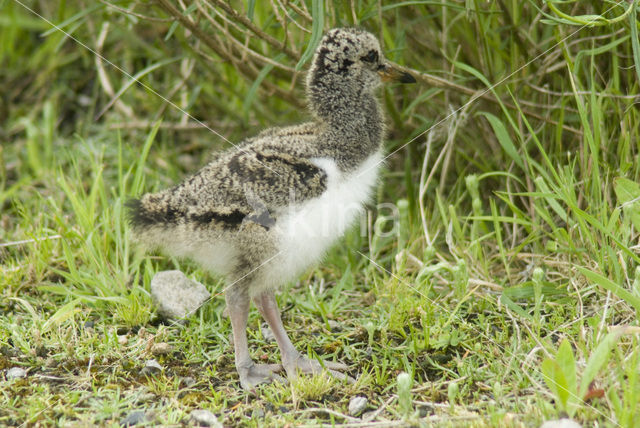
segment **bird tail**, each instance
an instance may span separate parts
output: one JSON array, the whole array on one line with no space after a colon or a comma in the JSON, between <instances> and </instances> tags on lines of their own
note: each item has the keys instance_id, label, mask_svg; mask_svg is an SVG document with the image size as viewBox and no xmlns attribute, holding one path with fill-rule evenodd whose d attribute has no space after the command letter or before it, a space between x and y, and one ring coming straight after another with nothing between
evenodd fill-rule
<instances>
[{"instance_id":1,"label":"bird tail","mask_svg":"<svg viewBox=\"0 0 640 428\"><path fill-rule=\"evenodd\" d=\"M126 209L127 207L126 217L130 225L135 229L143 229L154 225L161 221L156 212L150 209L144 202L144 198L139 199L129 199L125 204Z\"/></svg>"},{"instance_id":2,"label":"bird tail","mask_svg":"<svg viewBox=\"0 0 640 428\"><path fill-rule=\"evenodd\" d=\"M190 232L184 221L185 214L173 205L165 193L144 194L140 199L131 199L125 202L126 212L126 217L132 228L132 240L138 244L150 250L159 249L165 253L180 257L193 256L192 240L188 238Z\"/></svg>"}]
</instances>

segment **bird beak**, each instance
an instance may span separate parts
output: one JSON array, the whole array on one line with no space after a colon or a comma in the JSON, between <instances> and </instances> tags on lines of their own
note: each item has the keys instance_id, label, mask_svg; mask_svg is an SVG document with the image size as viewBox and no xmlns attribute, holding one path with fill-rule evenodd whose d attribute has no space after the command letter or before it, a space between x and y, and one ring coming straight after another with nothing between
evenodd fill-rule
<instances>
[{"instance_id":1,"label":"bird beak","mask_svg":"<svg viewBox=\"0 0 640 428\"><path fill-rule=\"evenodd\" d=\"M410 74L406 72L397 69L388 64L383 64L378 67L378 72L383 82L388 82L411 83L416 83L416 79Z\"/></svg>"}]
</instances>

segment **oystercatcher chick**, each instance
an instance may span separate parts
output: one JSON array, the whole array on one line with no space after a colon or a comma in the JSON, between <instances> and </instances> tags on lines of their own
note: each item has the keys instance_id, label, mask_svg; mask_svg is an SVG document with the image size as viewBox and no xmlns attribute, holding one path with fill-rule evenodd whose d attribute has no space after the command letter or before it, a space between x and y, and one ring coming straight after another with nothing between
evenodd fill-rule
<instances>
[{"instance_id":1,"label":"oystercatcher chick","mask_svg":"<svg viewBox=\"0 0 640 428\"><path fill-rule=\"evenodd\" d=\"M281 378L277 373L284 368L288 377L293 378L299 373L320 373L325 367L335 376L344 380L347 366L339 362L311 360L295 349L283 326L274 293L276 288L294 279L318 261L355 220L371 197L378 180L379 169L383 159L384 119L375 93L382 81L415 82L413 77L394 68L385 61L378 40L367 31L350 28L338 28L329 31L320 42L307 75L307 94L312 121L294 126L268 129L219 155L202 169L176 186L129 202L129 217L136 240L149 248L161 250L170 255L191 258L209 270L225 276L227 281L225 296L233 332L236 368L243 388L252 389L255 385ZM250 357L246 333L248 314L252 300L271 329L281 352L281 364L256 364Z\"/></svg>"}]
</instances>

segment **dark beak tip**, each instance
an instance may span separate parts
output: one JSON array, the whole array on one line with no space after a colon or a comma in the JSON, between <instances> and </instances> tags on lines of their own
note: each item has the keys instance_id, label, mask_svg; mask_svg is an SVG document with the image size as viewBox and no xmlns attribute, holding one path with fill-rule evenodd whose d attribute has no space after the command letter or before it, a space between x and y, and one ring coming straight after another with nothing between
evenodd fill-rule
<instances>
[{"instance_id":1,"label":"dark beak tip","mask_svg":"<svg viewBox=\"0 0 640 428\"><path fill-rule=\"evenodd\" d=\"M400 77L399 80L400 83L415 83L417 82L415 78L410 74L406 72L403 72Z\"/></svg>"}]
</instances>

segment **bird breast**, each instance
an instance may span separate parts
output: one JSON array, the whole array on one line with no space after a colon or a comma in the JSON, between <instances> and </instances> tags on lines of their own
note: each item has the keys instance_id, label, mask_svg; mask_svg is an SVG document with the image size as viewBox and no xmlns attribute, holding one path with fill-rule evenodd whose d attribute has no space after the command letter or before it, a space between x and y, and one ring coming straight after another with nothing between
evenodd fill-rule
<instances>
[{"instance_id":1,"label":"bird breast","mask_svg":"<svg viewBox=\"0 0 640 428\"><path fill-rule=\"evenodd\" d=\"M381 152L376 152L363 162L352 172L342 172L332 158L313 158L312 162L327 174L327 188L319 197L296 204L292 203L278 220L275 230L280 251L273 269L269 276L273 275L272 281L280 283L294 279L323 256L326 251L354 222L364 210L364 205L371 197L377 181L379 169L383 159ZM266 278L267 283L272 282Z\"/></svg>"}]
</instances>

